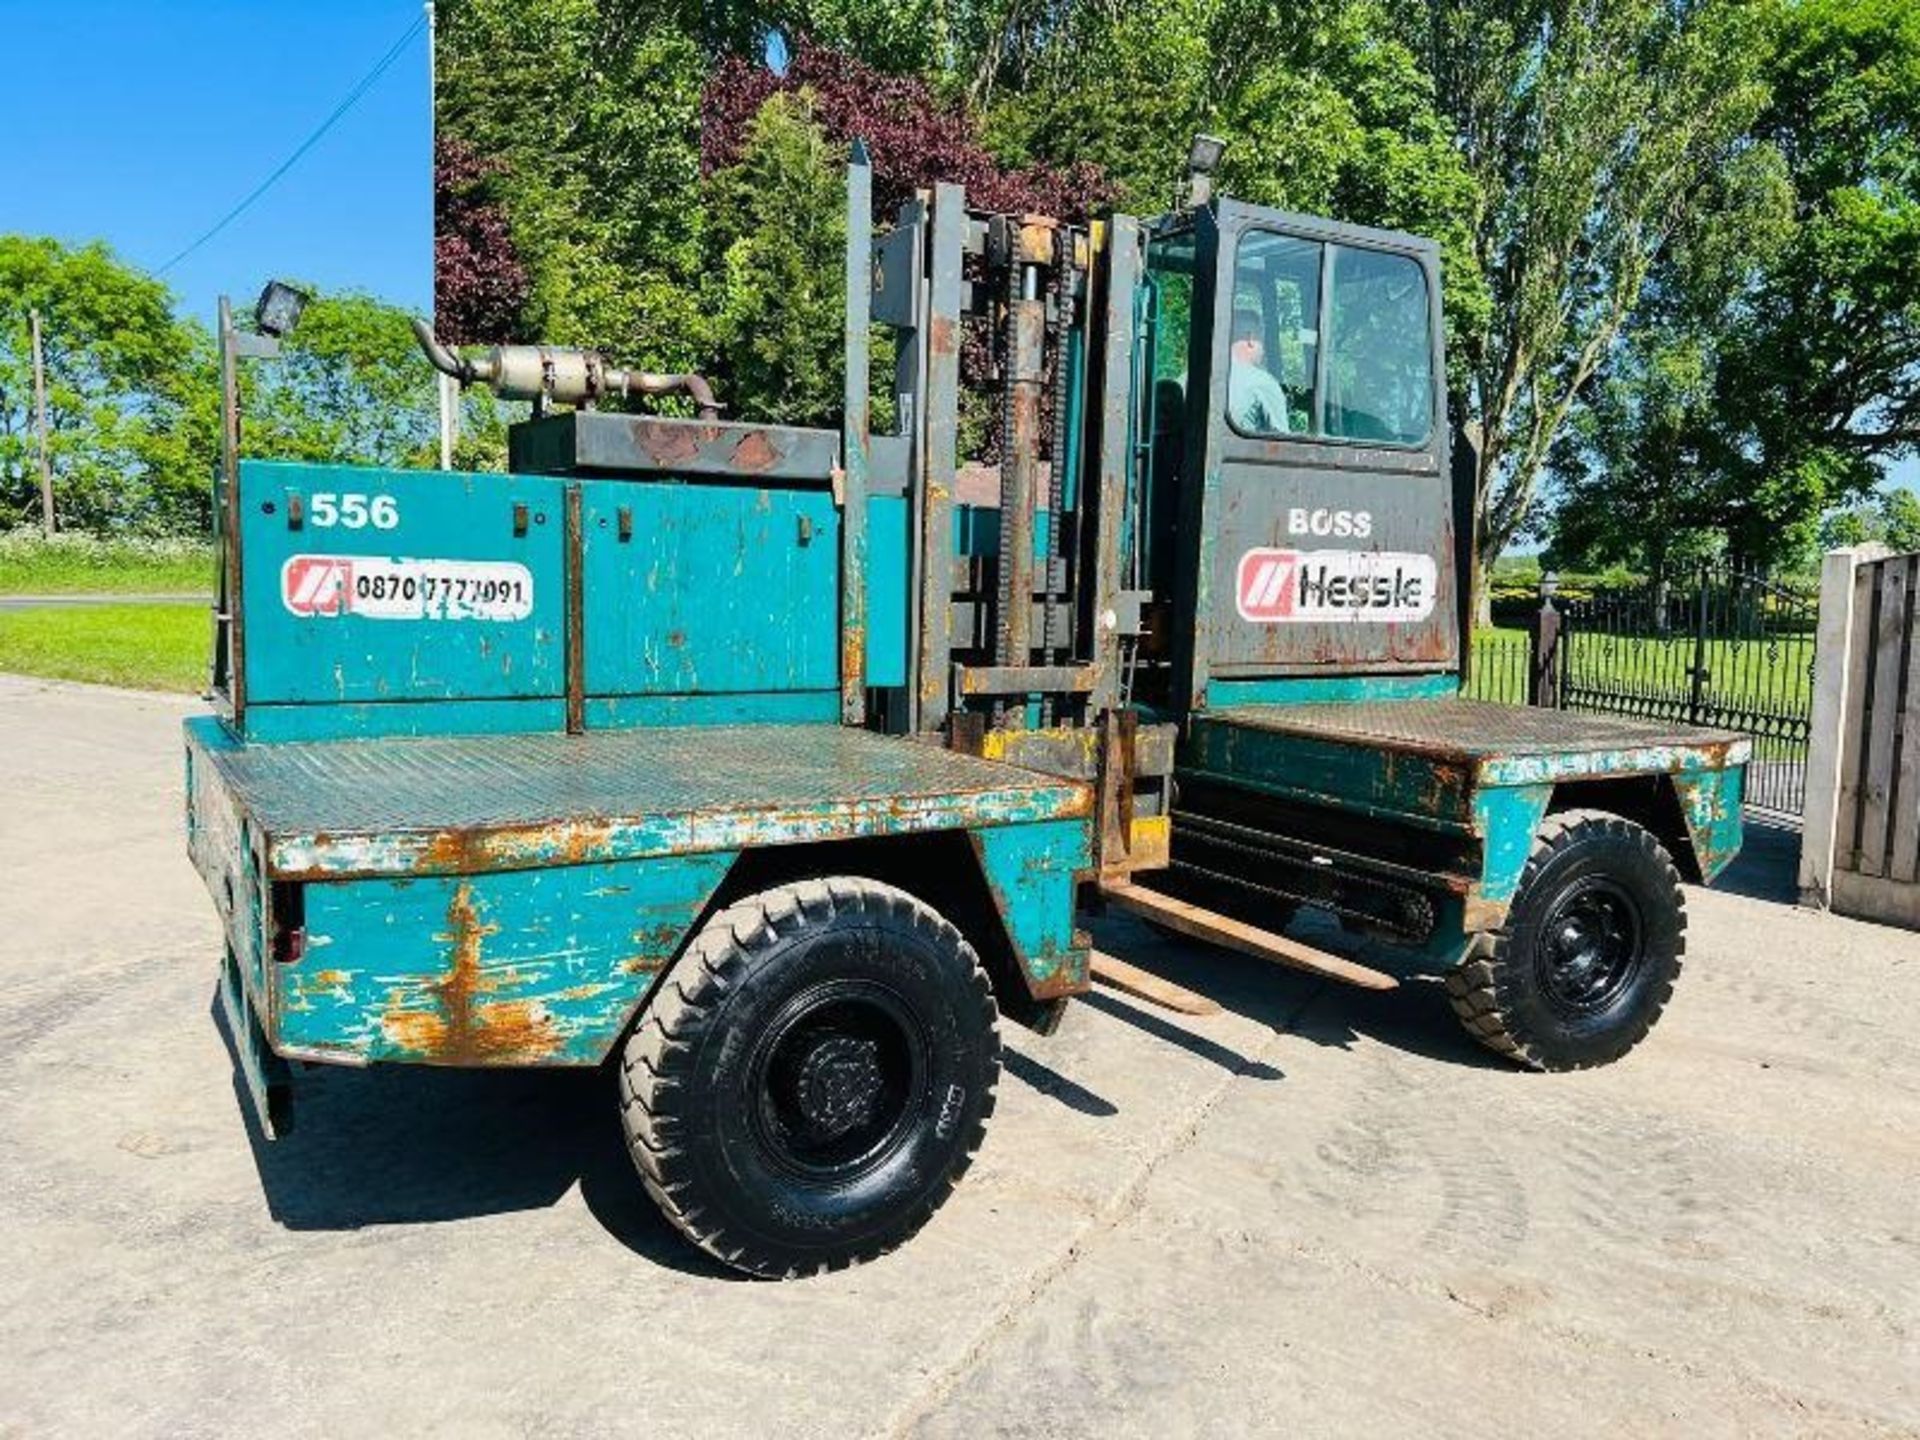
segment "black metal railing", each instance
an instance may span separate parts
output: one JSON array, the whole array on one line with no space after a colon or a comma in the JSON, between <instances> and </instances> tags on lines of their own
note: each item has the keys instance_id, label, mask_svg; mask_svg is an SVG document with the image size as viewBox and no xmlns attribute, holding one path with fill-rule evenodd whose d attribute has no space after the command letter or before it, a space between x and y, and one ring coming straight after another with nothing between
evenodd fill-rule
<instances>
[{"instance_id":1,"label":"black metal railing","mask_svg":"<svg viewBox=\"0 0 1920 1440\"><path fill-rule=\"evenodd\" d=\"M1754 742L1745 795L1750 808L1793 816L1803 809L1818 606L1816 594L1740 568L1708 563L1671 577L1571 600L1556 599L1552 575L1543 580L1540 606L1523 628L1502 628L1475 634L1468 693L1480 698L1608 713L1740 731Z\"/></svg>"},{"instance_id":2,"label":"black metal railing","mask_svg":"<svg viewBox=\"0 0 1920 1440\"><path fill-rule=\"evenodd\" d=\"M1477 630L1473 636L1466 694L1473 698L1515 705L1528 704L1528 677L1533 655L1533 640L1529 631L1514 627Z\"/></svg>"}]
</instances>

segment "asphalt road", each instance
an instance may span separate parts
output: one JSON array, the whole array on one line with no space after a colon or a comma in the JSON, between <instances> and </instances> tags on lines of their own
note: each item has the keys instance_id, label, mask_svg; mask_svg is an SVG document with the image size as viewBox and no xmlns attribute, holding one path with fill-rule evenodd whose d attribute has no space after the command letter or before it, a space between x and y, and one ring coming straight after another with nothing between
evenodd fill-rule
<instances>
[{"instance_id":1,"label":"asphalt road","mask_svg":"<svg viewBox=\"0 0 1920 1440\"><path fill-rule=\"evenodd\" d=\"M1693 893L1689 967L1672 1010L1649 1044L1616 1068L1567 1078L1509 1072L1467 1044L1432 986L1362 995L1111 925L1101 943L1218 997L1227 1012L1194 1022L1098 993L1049 1041L1019 1033L982 1161L926 1232L898 1254L847 1274L782 1286L741 1281L706 1264L654 1215L622 1152L605 1076L331 1071L312 1076L293 1138L270 1147L251 1138L212 1013L217 935L211 908L181 852L177 722L190 702L0 677L0 751L10 758L0 846L0 1435L987 1435L1920 1435L1920 937L1787 908L1783 844L1734 876L1734 893Z\"/></svg>"}]
</instances>

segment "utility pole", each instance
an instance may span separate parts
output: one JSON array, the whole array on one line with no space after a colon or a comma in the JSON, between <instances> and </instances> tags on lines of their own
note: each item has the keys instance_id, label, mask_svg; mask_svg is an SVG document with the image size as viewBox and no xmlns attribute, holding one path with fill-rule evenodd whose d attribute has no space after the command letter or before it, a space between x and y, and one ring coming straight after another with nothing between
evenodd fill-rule
<instances>
[{"instance_id":1,"label":"utility pole","mask_svg":"<svg viewBox=\"0 0 1920 1440\"><path fill-rule=\"evenodd\" d=\"M440 468L444 471L453 469L453 452L458 439L459 419L459 385L453 376L436 373L439 420L439 450ZM434 152L429 164L437 173L437 20L435 0L425 0L428 42L429 112L430 145ZM436 184L435 203L437 212L438 194Z\"/></svg>"},{"instance_id":2,"label":"utility pole","mask_svg":"<svg viewBox=\"0 0 1920 1440\"><path fill-rule=\"evenodd\" d=\"M30 310L30 331L34 394L35 428L37 433L39 478L43 515L43 531L48 536L53 536L57 529L51 476L43 350L40 314L37 308Z\"/></svg>"}]
</instances>

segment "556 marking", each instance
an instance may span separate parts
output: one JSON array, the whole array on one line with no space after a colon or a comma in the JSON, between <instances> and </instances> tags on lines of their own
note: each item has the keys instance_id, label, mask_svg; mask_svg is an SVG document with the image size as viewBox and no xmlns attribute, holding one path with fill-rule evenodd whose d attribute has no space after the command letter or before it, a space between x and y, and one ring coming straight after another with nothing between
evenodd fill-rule
<instances>
[{"instance_id":1,"label":"556 marking","mask_svg":"<svg viewBox=\"0 0 1920 1440\"><path fill-rule=\"evenodd\" d=\"M373 528L387 530L396 528L401 520L395 497L384 494L370 496L359 492L315 492L310 496L309 509L311 523L318 528L340 527L350 529Z\"/></svg>"}]
</instances>

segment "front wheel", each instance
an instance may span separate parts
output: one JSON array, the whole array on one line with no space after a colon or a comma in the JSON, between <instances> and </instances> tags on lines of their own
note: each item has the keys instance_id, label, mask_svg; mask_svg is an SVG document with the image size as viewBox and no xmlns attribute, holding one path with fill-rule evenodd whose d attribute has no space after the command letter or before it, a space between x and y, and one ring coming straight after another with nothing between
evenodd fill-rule
<instances>
[{"instance_id":1,"label":"front wheel","mask_svg":"<svg viewBox=\"0 0 1920 1440\"><path fill-rule=\"evenodd\" d=\"M1000 1053L996 1008L977 956L955 928L927 906L894 887L857 877L785 885L735 903L709 920L663 984L625 1045L620 1078L623 1120L631 1152L648 1190L669 1220L698 1245L735 1268L763 1277L805 1274L871 1259L909 1238L950 1193L980 1144L993 1107Z\"/></svg>"},{"instance_id":2,"label":"front wheel","mask_svg":"<svg viewBox=\"0 0 1920 1440\"><path fill-rule=\"evenodd\" d=\"M1642 827L1605 811L1574 810L1548 816L1535 841L1503 928L1491 936L1488 952L1447 976L1448 996L1469 1033L1487 1047L1529 1068L1557 1071L1600 1066L1622 1057L1648 1034L1670 998L1682 966L1686 917L1678 873L1660 842Z\"/></svg>"}]
</instances>

